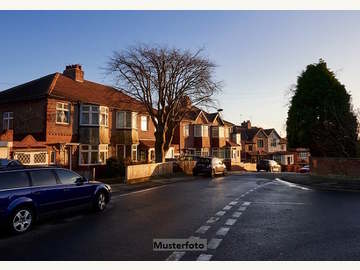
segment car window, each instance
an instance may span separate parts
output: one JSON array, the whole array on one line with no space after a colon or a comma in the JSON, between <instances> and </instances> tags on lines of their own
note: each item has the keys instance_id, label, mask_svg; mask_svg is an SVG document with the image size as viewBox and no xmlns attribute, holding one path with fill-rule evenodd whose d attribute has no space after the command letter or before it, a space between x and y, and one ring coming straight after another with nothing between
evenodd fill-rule
<instances>
[{"instance_id":1,"label":"car window","mask_svg":"<svg viewBox=\"0 0 360 270\"><path fill-rule=\"evenodd\" d=\"M59 179L62 184L74 184L78 178L82 177L81 176L71 171L65 170L56 170L57 176L58 174Z\"/></svg>"},{"instance_id":2,"label":"car window","mask_svg":"<svg viewBox=\"0 0 360 270\"><path fill-rule=\"evenodd\" d=\"M49 186L56 185L56 179L54 173L50 170L37 170L35 171L30 171L30 175L32 180L32 185L35 186Z\"/></svg>"},{"instance_id":3,"label":"car window","mask_svg":"<svg viewBox=\"0 0 360 270\"><path fill-rule=\"evenodd\" d=\"M3 172L5 173L0 173L0 190L15 188L29 187L29 180L27 174L24 172Z\"/></svg>"}]
</instances>

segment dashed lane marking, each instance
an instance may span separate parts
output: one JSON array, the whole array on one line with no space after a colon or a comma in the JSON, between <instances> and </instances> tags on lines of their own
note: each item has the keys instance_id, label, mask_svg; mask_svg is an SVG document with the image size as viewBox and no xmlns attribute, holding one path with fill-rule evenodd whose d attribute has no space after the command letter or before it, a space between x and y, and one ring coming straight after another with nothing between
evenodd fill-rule
<instances>
[{"instance_id":1,"label":"dashed lane marking","mask_svg":"<svg viewBox=\"0 0 360 270\"><path fill-rule=\"evenodd\" d=\"M246 206L248 206L252 203L250 202L245 202L241 205Z\"/></svg>"},{"instance_id":2,"label":"dashed lane marking","mask_svg":"<svg viewBox=\"0 0 360 270\"><path fill-rule=\"evenodd\" d=\"M232 217L237 218L239 218L240 217L242 213L240 212L234 212L232 216Z\"/></svg>"},{"instance_id":3,"label":"dashed lane marking","mask_svg":"<svg viewBox=\"0 0 360 270\"><path fill-rule=\"evenodd\" d=\"M231 218L227 219L227 221L225 223L225 225L231 226L235 224L237 220L236 219L232 219Z\"/></svg>"},{"instance_id":4,"label":"dashed lane marking","mask_svg":"<svg viewBox=\"0 0 360 270\"><path fill-rule=\"evenodd\" d=\"M208 219L206 223L211 224L217 222L219 219L219 217L212 217Z\"/></svg>"},{"instance_id":5,"label":"dashed lane marking","mask_svg":"<svg viewBox=\"0 0 360 270\"><path fill-rule=\"evenodd\" d=\"M222 240L223 239L213 238L212 238L208 244L207 248L210 249L216 249L220 244Z\"/></svg>"},{"instance_id":6,"label":"dashed lane marking","mask_svg":"<svg viewBox=\"0 0 360 270\"><path fill-rule=\"evenodd\" d=\"M233 206L238 204L238 201L233 201L228 204Z\"/></svg>"},{"instance_id":7,"label":"dashed lane marking","mask_svg":"<svg viewBox=\"0 0 360 270\"><path fill-rule=\"evenodd\" d=\"M197 259L197 261L207 261L211 260L211 259L213 255L209 254L200 254Z\"/></svg>"},{"instance_id":8,"label":"dashed lane marking","mask_svg":"<svg viewBox=\"0 0 360 270\"><path fill-rule=\"evenodd\" d=\"M223 210L229 210L233 207L228 205L224 207Z\"/></svg>"},{"instance_id":9,"label":"dashed lane marking","mask_svg":"<svg viewBox=\"0 0 360 270\"><path fill-rule=\"evenodd\" d=\"M211 227L209 226L202 226L195 232L198 233L203 234Z\"/></svg>"},{"instance_id":10,"label":"dashed lane marking","mask_svg":"<svg viewBox=\"0 0 360 270\"><path fill-rule=\"evenodd\" d=\"M165 260L170 261L179 261L185 254L185 252L178 252L176 251L174 252Z\"/></svg>"},{"instance_id":11,"label":"dashed lane marking","mask_svg":"<svg viewBox=\"0 0 360 270\"><path fill-rule=\"evenodd\" d=\"M245 211L247 207L242 206L237 209L240 211Z\"/></svg>"},{"instance_id":12,"label":"dashed lane marking","mask_svg":"<svg viewBox=\"0 0 360 270\"><path fill-rule=\"evenodd\" d=\"M214 215L218 216L222 216L227 212L223 211L219 211Z\"/></svg>"},{"instance_id":13,"label":"dashed lane marking","mask_svg":"<svg viewBox=\"0 0 360 270\"><path fill-rule=\"evenodd\" d=\"M229 227L221 227L216 233L217 236L225 236L228 232L230 229Z\"/></svg>"}]
</instances>

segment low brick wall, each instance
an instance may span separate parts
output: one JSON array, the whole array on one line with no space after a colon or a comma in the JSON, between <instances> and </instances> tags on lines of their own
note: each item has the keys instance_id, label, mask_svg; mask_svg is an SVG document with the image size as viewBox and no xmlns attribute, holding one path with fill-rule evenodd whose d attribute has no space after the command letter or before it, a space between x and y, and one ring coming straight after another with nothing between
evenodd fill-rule
<instances>
[{"instance_id":1,"label":"low brick wall","mask_svg":"<svg viewBox=\"0 0 360 270\"><path fill-rule=\"evenodd\" d=\"M127 184L135 183L148 181L151 177L169 175L173 173L173 162L166 162L164 163L155 163L147 164L131 165L126 167L125 180Z\"/></svg>"},{"instance_id":2,"label":"low brick wall","mask_svg":"<svg viewBox=\"0 0 360 270\"><path fill-rule=\"evenodd\" d=\"M325 158L311 157L310 162L310 166L311 174L315 176L335 177L356 178L360 179L360 159L350 158Z\"/></svg>"}]
</instances>

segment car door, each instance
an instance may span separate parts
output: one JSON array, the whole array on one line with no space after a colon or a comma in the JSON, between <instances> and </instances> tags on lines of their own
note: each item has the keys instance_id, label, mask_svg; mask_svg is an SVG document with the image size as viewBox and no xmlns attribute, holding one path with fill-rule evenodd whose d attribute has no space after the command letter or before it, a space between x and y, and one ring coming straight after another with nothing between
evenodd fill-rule
<instances>
[{"instance_id":1,"label":"car door","mask_svg":"<svg viewBox=\"0 0 360 270\"><path fill-rule=\"evenodd\" d=\"M56 177L52 169L38 169L36 170L30 170L29 174L31 181L31 195L33 200L37 205L40 212L47 212L57 210L63 208L64 198L64 190L62 186L58 185Z\"/></svg>"},{"instance_id":2,"label":"car door","mask_svg":"<svg viewBox=\"0 0 360 270\"><path fill-rule=\"evenodd\" d=\"M65 195L66 207L70 207L77 206L84 204L89 203L91 199L94 192L95 186L88 183L88 181L83 181L84 178L78 174L72 171L65 169L56 169L55 171L57 175L59 182L63 186Z\"/></svg>"}]
</instances>

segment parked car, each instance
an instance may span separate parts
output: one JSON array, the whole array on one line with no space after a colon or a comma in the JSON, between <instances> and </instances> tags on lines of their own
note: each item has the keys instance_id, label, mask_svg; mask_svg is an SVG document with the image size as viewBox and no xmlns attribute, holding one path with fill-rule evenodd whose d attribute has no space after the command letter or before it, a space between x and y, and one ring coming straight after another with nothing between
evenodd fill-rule
<instances>
[{"instance_id":1,"label":"parked car","mask_svg":"<svg viewBox=\"0 0 360 270\"><path fill-rule=\"evenodd\" d=\"M225 164L223 163L221 159L213 157L209 157L205 158L206 157L202 157L197 160L197 161L194 168L193 169L193 175L195 176L201 174L209 175L209 176L213 177L218 174L226 175L227 171Z\"/></svg>"},{"instance_id":2,"label":"parked car","mask_svg":"<svg viewBox=\"0 0 360 270\"><path fill-rule=\"evenodd\" d=\"M22 163L21 162L17 160L5 159L0 159L0 170L8 169L13 168L23 167Z\"/></svg>"},{"instance_id":3,"label":"parked car","mask_svg":"<svg viewBox=\"0 0 360 270\"><path fill-rule=\"evenodd\" d=\"M309 173L310 172L310 168L309 165L305 165L304 167L300 168L299 172L302 173Z\"/></svg>"},{"instance_id":4,"label":"parked car","mask_svg":"<svg viewBox=\"0 0 360 270\"><path fill-rule=\"evenodd\" d=\"M23 233L31 229L33 225L42 215L62 209L80 205L91 204L94 210L99 211L103 211L111 198L111 187L100 182L90 181L74 172L63 168L23 168L0 171L0 223L7 225L10 230L15 233Z\"/></svg>"},{"instance_id":5,"label":"parked car","mask_svg":"<svg viewBox=\"0 0 360 270\"><path fill-rule=\"evenodd\" d=\"M269 172L281 172L281 167L276 161L272 160L262 159L264 160L260 160L257 164L257 171L259 171L263 170Z\"/></svg>"}]
</instances>

